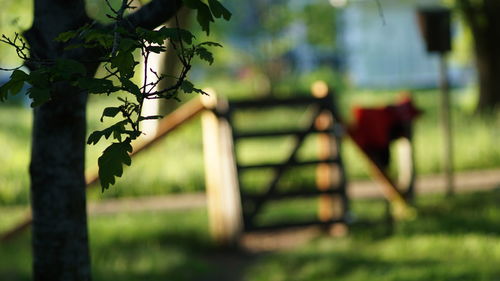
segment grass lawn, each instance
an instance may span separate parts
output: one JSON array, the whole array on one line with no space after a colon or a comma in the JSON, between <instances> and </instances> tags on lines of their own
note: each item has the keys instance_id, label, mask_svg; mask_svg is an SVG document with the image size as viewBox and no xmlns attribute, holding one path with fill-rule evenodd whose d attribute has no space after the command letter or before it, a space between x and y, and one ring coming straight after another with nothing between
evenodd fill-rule
<instances>
[{"instance_id":1,"label":"grass lawn","mask_svg":"<svg viewBox=\"0 0 500 281\"><path fill-rule=\"evenodd\" d=\"M271 281L288 280L353 280L482 280L500 280L500 269L497 265L500 261L500 210L498 203L500 193L499 191L471 194L463 194L451 200L440 197L426 197L419 200L419 216L416 220L397 224L392 235L384 235L380 228L354 228L350 236L340 239L321 237L303 246L288 251L273 253L256 262L247 272L248 280L267 280ZM356 208L361 212L372 212L374 207L361 206L359 202Z\"/></svg>"},{"instance_id":2,"label":"grass lawn","mask_svg":"<svg viewBox=\"0 0 500 281\"><path fill-rule=\"evenodd\" d=\"M179 212L121 214L91 217L90 222L91 248L94 280L227 280L268 281L293 280L310 281L329 280L469 280L500 280L500 218L500 191L461 194L451 199L438 196L427 196L418 199L419 215L415 220L396 224L392 234L388 235L384 224L373 227L353 227L349 236L342 238L320 236L305 244L271 253L247 254L223 251L213 246L208 237L206 213L202 209ZM18 281L30 279L30 264L29 235L25 234L8 244L0 244L0 280ZM358 201L354 203L355 213L361 218L374 217L376 213L383 213L383 204L377 201ZM9 216L0 216L0 226L6 226L17 211L10 209L1 209L2 214L9 210ZM224 272L233 276L229 279L220 279ZM240 260L239 269L231 268L236 260Z\"/></svg>"}]
</instances>

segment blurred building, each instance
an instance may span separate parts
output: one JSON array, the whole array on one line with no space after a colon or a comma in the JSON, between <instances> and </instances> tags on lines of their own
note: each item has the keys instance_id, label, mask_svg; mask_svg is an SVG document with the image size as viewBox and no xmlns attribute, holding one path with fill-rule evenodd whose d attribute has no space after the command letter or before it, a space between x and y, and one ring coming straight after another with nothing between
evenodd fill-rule
<instances>
[{"instance_id":1,"label":"blurred building","mask_svg":"<svg viewBox=\"0 0 500 281\"><path fill-rule=\"evenodd\" d=\"M272 48L285 45L288 49L278 55L280 59L286 60L295 73L307 73L321 66L327 66L346 75L354 87L391 89L398 88L434 88L438 85L439 73L438 57L427 53L418 29L416 14L417 8L439 4L441 0L331 0L327 2L322 0L289 0L286 5L279 0L259 0L260 6L251 2L240 0L241 7L233 7L236 16L231 20L234 28L229 36L230 42L239 48L244 49L246 54L253 54L257 63L265 63L266 59L276 59L276 49L271 55L263 53L260 48L266 42L277 42ZM320 32L326 36L335 36L335 42L330 46L312 44L308 38L310 26L301 17L295 17L284 24L280 31L266 32L261 23L263 7L269 7L276 4L284 6L291 13L303 10L309 5L322 4L335 13L333 22L318 16L328 27ZM449 70L452 86L461 86L469 84L475 77L471 63L451 61ZM465 35L456 20L452 28L454 41Z\"/></svg>"},{"instance_id":2,"label":"blurred building","mask_svg":"<svg viewBox=\"0 0 500 281\"><path fill-rule=\"evenodd\" d=\"M382 88L399 88L403 87L420 88L431 88L438 86L439 72L438 59L437 55L429 55L426 51L418 29L416 14L417 8L425 5L440 4L438 0L421 1L413 0L380 0L379 4L375 1L354 1L342 8L340 30L339 34L345 61L347 74L354 85L359 87ZM457 86L462 86L470 82L474 76L470 65L451 63L449 73L452 85ZM464 34L456 22L452 27L454 39Z\"/></svg>"}]
</instances>

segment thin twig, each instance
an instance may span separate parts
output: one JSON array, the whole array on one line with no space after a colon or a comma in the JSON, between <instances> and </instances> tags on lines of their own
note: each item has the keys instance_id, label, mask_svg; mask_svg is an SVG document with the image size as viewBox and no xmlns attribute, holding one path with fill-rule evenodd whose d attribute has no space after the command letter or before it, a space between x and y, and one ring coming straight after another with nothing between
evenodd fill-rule
<instances>
[{"instance_id":1,"label":"thin twig","mask_svg":"<svg viewBox=\"0 0 500 281\"><path fill-rule=\"evenodd\" d=\"M380 18L381 17L383 25L385 26L386 25L386 21L382 6L380 0L375 0L379 14Z\"/></svg>"}]
</instances>

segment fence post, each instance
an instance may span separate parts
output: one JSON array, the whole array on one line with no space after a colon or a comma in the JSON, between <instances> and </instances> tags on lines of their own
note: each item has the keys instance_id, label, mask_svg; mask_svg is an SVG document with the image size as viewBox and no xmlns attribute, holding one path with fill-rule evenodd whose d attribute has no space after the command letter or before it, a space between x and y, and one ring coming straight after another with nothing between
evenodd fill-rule
<instances>
[{"instance_id":1,"label":"fence post","mask_svg":"<svg viewBox=\"0 0 500 281\"><path fill-rule=\"evenodd\" d=\"M209 96L202 97L202 101L207 109L202 115L203 138L205 169L205 176L210 230L212 235L216 242L222 245L229 246L236 244L242 231L243 226L241 204L234 151L234 146L232 138L231 128L227 119L222 116L217 116L228 111L228 102L217 98L216 94L212 91Z\"/></svg>"},{"instance_id":2,"label":"fence post","mask_svg":"<svg viewBox=\"0 0 500 281\"><path fill-rule=\"evenodd\" d=\"M343 202L339 195L328 194L319 196L318 209L318 216L321 221L327 221L343 217ZM331 189L339 185L334 182L335 180L339 181L341 176L338 165L327 163L321 163L317 165L316 174L316 185L318 189L323 191ZM318 135L318 160L327 160L340 153L337 149L337 145L335 137L330 133L322 133ZM326 130L333 127L333 117L331 112L325 110L315 119L315 127L319 130ZM325 98L329 96L329 92L328 87L324 81L317 81L311 86L312 95L317 98ZM344 236L347 232L347 228L345 224L333 224L328 229L329 233L335 236Z\"/></svg>"},{"instance_id":3,"label":"fence post","mask_svg":"<svg viewBox=\"0 0 500 281\"><path fill-rule=\"evenodd\" d=\"M415 171L415 166L413 145L411 140L411 136L400 138L395 142L397 151L398 163L398 185L403 195L408 202L412 203L414 198Z\"/></svg>"}]
</instances>

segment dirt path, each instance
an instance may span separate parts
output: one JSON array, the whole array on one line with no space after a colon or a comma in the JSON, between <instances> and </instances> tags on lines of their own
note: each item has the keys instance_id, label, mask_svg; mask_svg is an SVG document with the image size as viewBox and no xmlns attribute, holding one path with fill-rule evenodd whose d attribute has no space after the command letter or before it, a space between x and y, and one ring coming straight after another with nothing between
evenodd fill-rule
<instances>
[{"instance_id":1,"label":"dirt path","mask_svg":"<svg viewBox=\"0 0 500 281\"><path fill-rule=\"evenodd\" d=\"M159 211L172 210L182 210L196 208L204 208L206 205L205 193L196 193L194 194L185 194L162 196L158 196L135 198L125 198L90 202L88 207L90 215L99 215L126 212ZM493 170L473 171L457 173L455 179L457 192L465 192L500 188L500 169ZM383 196L373 181L360 181L358 182L351 182L348 187L348 192L351 198L374 198ZM445 193L444 180L440 175L418 177L416 184L416 190L417 194L428 193ZM14 235L27 227L30 222L29 212L21 223L14 230L9 232L8 236ZM275 245L275 242L269 243L262 243L263 239L258 239L260 245ZM286 239L278 239L280 243L285 243ZM302 233L299 237L306 237L311 234L304 235Z\"/></svg>"},{"instance_id":2,"label":"dirt path","mask_svg":"<svg viewBox=\"0 0 500 281\"><path fill-rule=\"evenodd\" d=\"M185 194L158 196L135 198L125 198L108 200L93 202L89 202L89 214L94 215L107 214L119 212L163 211L164 210L179 210L195 208L201 208L206 206L206 199L204 193L194 193L190 194ZM455 179L456 187L456 192L466 192L482 190L488 190L496 188L500 188L500 168L494 170L472 171L457 173ZM349 183L348 190L350 198L377 198L382 196L382 194L374 181L357 181ZM426 176L418 177L416 181L416 190L417 194L439 193L445 193L445 182L443 177L439 175Z\"/></svg>"}]
</instances>

